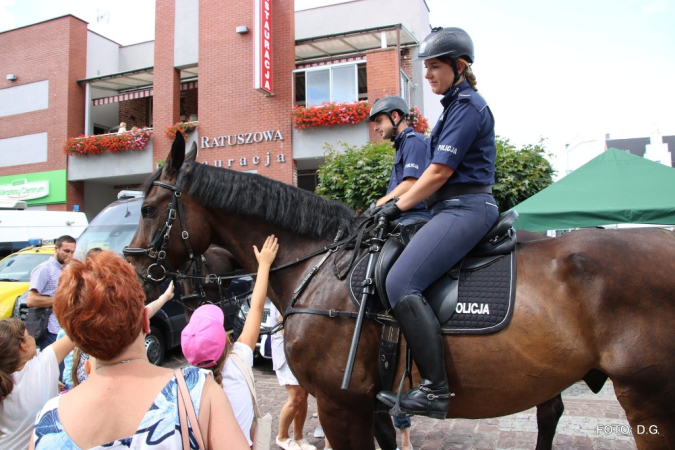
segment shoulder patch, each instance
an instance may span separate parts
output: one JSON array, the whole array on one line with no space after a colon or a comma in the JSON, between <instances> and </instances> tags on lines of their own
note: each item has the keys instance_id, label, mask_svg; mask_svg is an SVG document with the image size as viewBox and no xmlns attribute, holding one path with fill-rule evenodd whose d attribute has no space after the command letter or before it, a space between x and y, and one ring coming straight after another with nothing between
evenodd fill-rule
<instances>
[{"instance_id":1,"label":"shoulder patch","mask_svg":"<svg viewBox=\"0 0 675 450\"><path fill-rule=\"evenodd\" d=\"M471 94L459 94L458 97L458 101L461 102L467 102L471 100L472 96Z\"/></svg>"}]
</instances>

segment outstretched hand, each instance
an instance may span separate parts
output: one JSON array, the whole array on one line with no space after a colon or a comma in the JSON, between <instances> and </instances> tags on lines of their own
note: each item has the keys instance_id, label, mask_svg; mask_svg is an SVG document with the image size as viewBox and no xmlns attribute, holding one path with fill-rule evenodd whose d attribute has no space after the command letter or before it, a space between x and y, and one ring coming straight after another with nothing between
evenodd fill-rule
<instances>
[{"instance_id":1,"label":"outstretched hand","mask_svg":"<svg viewBox=\"0 0 675 450\"><path fill-rule=\"evenodd\" d=\"M174 284L173 280L171 280L166 290L165 291L161 296L167 300L168 300L172 299L174 295Z\"/></svg>"},{"instance_id":2,"label":"outstretched hand","mask_svg":"<svg viewBox=\"0 0 675 450\"><path fill-rule=\"evenodd\" d=\"M265 243L263 245L262 250L258 250L257 246L253 245L255 256L259 264L266 264L270 267L275 258L279 247L278 240L274 235L269 235L266 239Z\"/></svg>"}]
</instances>

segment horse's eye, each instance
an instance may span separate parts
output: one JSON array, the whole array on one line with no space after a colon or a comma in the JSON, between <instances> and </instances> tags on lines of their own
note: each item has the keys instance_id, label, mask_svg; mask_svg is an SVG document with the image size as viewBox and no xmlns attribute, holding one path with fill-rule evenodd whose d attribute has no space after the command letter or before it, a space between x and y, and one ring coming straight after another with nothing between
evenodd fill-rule
<instances>
[{"instance_id":1,"label":"horse's eye","mask_svg":"<svg viewBox=\"0 0 675 450\"><path fill-rule=\"evenodd\" d=\"M141 210L142 215L144 218L148 218L152 216L154 213L156 209L155 207L151 206L143 206Z\"/></svg>"}]
</instances>

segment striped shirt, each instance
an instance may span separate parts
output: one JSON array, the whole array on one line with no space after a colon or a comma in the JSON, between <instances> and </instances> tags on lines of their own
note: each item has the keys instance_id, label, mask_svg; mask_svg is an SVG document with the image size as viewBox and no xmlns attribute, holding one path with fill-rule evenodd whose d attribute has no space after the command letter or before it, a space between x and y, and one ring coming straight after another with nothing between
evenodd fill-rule
<instances>
[{"instance_id":1,"label":"striped shirt","mask_svg":"<svg viewBox=\"0 0 675 450\"><path fill-rule=\"evenodd\" d=\"M48 260L35 267L31 272L29 290L36 290L40 295L44 296L53 297L58 285L58 281L62 271L62 265L57 261L55 257L50 257ZM52 311L49 318L47 330L51 333L56 334L62 329Z\"/></svg>"}]
</instances>

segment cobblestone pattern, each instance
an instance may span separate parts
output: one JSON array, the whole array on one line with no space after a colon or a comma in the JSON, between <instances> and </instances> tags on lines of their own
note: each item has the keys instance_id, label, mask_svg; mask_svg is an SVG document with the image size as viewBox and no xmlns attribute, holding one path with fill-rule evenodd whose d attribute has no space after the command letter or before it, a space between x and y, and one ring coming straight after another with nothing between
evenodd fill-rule
<instances>
[{"instance_id":1,"label":"cobblestone pattern","mask_svg":"<svg viewBox=\"0 0 675 450\"><path fill-rule=\"evenodd\" d=\"M565 411L559 422L553 448L557 450L631 450L636 449L632 436L625 434L629 429L625 414L615 397L612 384L608 382L599 394L594 394L582 383L575 384L563 393ZM452 419L441 421L415 416L412 421L411 440L415 450L478 450L535 449L537 434L536 408L500 418L478 420ZM285 388L279 386L276 376L271 368L271 361L257 361L254 369L256 389L262 414L269 412L274 418L272 428L274 436L277 430L279 412L286 400ZM313 438L313 432L318 420L310 418L316 410L316 403L310 395L308 416L304 429L304 439L319 449L324 449L323 439ZM175 368L186 363L180 355L167 360L166 365ZM271 450L277 450L276 444Z\"/></svg>"}]
</instances>

